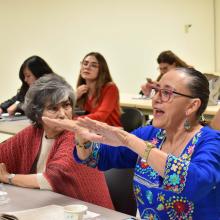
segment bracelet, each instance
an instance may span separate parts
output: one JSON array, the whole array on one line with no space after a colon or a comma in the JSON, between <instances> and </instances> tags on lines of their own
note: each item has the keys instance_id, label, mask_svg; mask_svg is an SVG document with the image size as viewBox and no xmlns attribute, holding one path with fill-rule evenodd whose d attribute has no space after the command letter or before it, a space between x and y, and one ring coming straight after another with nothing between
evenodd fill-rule
<instances>
[{"instance_id":1,"label":"bracelet","mask_svg":"<svg viewBox=\"0 0 220 220\"><path fill-rule=\"evenodd\" d=\"M88 149L92 146L92 142L88 141L86 142L82 144L81 144L77 142L76 145L80 148Z\"/></svg>"},{"instance_id":2,"label":"bracelet","mask_svg":"<svg viewBox=\"0 0 220 220\"><path fill-rule=\"evenodd\" d=\"M147 141L145 141L145 144L146 146L144 150L143 157L142 158L147 161L151 150L154 148L155 148L155 146L149 142Z\"/></svg>"}]
</instances>

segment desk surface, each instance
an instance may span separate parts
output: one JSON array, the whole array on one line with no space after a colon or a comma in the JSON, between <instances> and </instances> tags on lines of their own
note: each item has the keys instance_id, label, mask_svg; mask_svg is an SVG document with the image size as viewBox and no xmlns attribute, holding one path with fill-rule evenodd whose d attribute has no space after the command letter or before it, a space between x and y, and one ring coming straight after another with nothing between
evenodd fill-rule
<instances>
[{"instance_id":1,"label":"desk surface","mask_svg":"<svg viewBox=\"0 0 220 220\"><path fill-rule=\"evenodd\" d=\"M73 204L83 204L87 206L88 206L88 210L97 213L101 214L100 215L99 219L102 220L120 220L128 218L129 216L125 214L118 212L105 208L89 203L84 202L80 200L75 199L60 194L45 190L31 189L13 186L5 184L4 187L6 192L8 192L10 200L8 204L0 205L0 212L9 212L37 208L45 206L54 204L55 205L59 205L63 206Z\"/></svg>"},{"instance_id":2,"label":"desk surface","mask_svg":"<svg viewBox=\"0 0 220 220\"><path fill-rule=\"evenodd\" d=\"M123 107L132 107L137 108L145 112L146 113L152 114L152 103L151 99L147 99L141 98L136 95L137 96L130 94L122 94L124 93L120 94L120 106ZM215 106L207 106L206 110L205 111L205 115L209 116L207 117L214 116L220 108L220 104L219 104Z\"/></svg>"},{"instance_id":3,"label":"desk surface","mask_svg":"<svg viewBox=\"0 0 220 220\"><path fill-rule=\"evenodd\" d=\"M29 125L30 125L30 121L28 120L18 120L16 121L0 121L0 133L11 134L15 134Z\"/></svg>"}]
</instances>

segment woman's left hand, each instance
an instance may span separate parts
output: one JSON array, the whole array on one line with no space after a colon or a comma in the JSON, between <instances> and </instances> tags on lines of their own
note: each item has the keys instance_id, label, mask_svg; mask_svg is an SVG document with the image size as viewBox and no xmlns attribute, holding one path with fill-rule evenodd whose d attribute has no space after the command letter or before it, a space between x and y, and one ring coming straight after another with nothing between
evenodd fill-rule
<instances>
[{"instance_id":1,"label":"woman's left hand","mask_svg":"<svg viewBox=\"0 0 220 220\"><path fill-rule=\"evenodd\" d=\"M17 104L15 104L11 105L11 106L7 108L7 113L8 111L9 116L13 116L15 113L17 108Z\"/></svg>"},{"instance_id":2,"label":"woman's left hand","mask_svg":"<svg viewBox=\"0 0 220 220\"><path fill-rule=\"evenodd\" d=\"M0 181L6 183L8 182L8 176L9 174L6 167L5 163L0 163Z\"/></svg>"},{"instance_id":3,"label":"woman's left hand","mask_svg":"<svg viewBox=\"0 0 220 220\"><path fill-rule=\"evenodd\" d=\"M78 125L87 129L89 130L83 132L79 130L79 135L91 141L96 142L107 144L113 146L126 146L127 144L127 137L129 133L121 129L121 128L110 126L105 123L98 121L85 117L86 118L79 118L77 119Z\"/></svg>"}]
</instances>

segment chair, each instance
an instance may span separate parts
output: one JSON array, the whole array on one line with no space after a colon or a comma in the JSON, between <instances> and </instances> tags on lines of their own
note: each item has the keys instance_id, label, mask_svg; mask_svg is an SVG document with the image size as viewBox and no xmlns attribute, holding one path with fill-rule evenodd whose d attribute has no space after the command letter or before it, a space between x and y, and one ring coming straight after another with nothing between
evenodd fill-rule
<instances>
[{"instance_id":1,"label":"chair","mask_svg":"<svg viewBox=\"0 0 220 220\"><path fill-rule=\"evenodd\" d=\"M142 126L145 120L145 118L143 112L136 108L127 108L127 107L122 109L121 120L122 125L125 131L130 132L139 127Z\"/></svg>"},{"instance_id":2,"label":"chair","mask_svg":"<svg viewBox=\"0 0 220 220\"><path fill-rule=\"evenodd\" d=\"M122 212L129 215L135 216L137 208L136 203L135 197L133 191L133 179L134 169L111 169L104 172L106 181L107 183L111 198L116 211Z\"/></svg>"},{"instance_id":3,"label":"chair","mask_svg":"<svg viewBox=\"0 0 220 220\"><path fill-rule=\"evenodd\" d=\"M108 186L112 201L116 210L117 211L125 213L129 215L131 215L135 216L137 208L136 203L135 197L133 191L133 181L134 169L112 169L105 171L105 175L106 181ZM121 122L124 129L125 130L129 132L143 125L144 120L144 116L142 112L139 110L135 108L122 108L123 112L121 116Z\"/></svg>"}]
</instances>

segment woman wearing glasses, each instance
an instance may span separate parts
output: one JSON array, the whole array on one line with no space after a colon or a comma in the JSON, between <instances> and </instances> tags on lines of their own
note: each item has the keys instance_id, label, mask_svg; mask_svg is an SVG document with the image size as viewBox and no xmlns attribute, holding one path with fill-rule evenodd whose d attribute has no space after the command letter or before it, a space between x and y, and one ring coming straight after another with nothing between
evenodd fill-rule
<instances>
[{"instance_id":1,"label":"woman wearing glasses","mask_svg":"<svg viewBox=\"0 0 220 220\"><path fill-rule=\"evenodd\" d=\"M35 188L46 190L51 190L62 194L109 208L113 207L103 173L99 171L81 165L77 163L72 159L72 155L74 147L73 144L75 140L74 133L66 131L60 127L54 127L45 125L41 119L42 115L50 118L63 119L72 119L74 111L73 108L75 104L75 96L71 86L61 77L55 74L48 74L35 81L28 91L25 98L25 112L27 116L32 122L32 124L4 142L0 144L0 181L22 187Z\"/></svg>"},{"instance_id":2,"label":"woman wearing glasses","mask_svg":"<svg viewBox=\"0 0 220 220\"><path fill-rule=\"evenodd\" d=\"M206 126L201 125L200 118L207 105L209 96L209 85L205 76L194 69L179 68L170 71L163 76L160 81L149 85L149 90L155 91L152 100L153 114L154 116L153 125L139 128L130 133L87 118L78 119L78 127L70 121L66 120L56 120L42 119L46 122L55 126L59 125L67 129L74 129L78 134L79 143L74 152L75 159L89 166L96 166L101 170L106 170L112 168L128 168L135 167L134 184L134 191L141 219L163 219L212 220L220 218L220 214L219 210L220 204L220 133ZM93 141L89 149L87 140ZM82 126L89 130L81 129Z\"/></svg>"},{"instance_id":3,"label":"woman wearing glasses","mask_svg":"<svg viewBox=\"0 0 220 220\"><path fill-rule=\"evenodd\" d=\"M80 74L78 79L77 88L77 104L80 109L85 110L87 115L89 118L108 123L110 125L117 126L121 126L120 119L119 93L117 86L113 83L106 60L100 53L95 52L91 52L84 57L81 63Z\"/></svg>"},{"instance_id":4,"label":"woman wearing glasses","mask_svg":"<svg viewBox=\"0 0 220 220\"><path fill-rule=\"evenodd\" d=\"M160 74L157 78L156 81L159 81L162 77L164 74L173 69L182 67L185 68L190 68L191 66L186 63L186 62L181 59L174 53L170 50L168 50L160 53L157 58L158 67ZM147 84L146 82L145 84L141 86L141 92L139 92L143 95L145 95L145 93L149 90L146 88ZM151 79L147 79L148 82Z\"/></svg>"}]
</instances>

